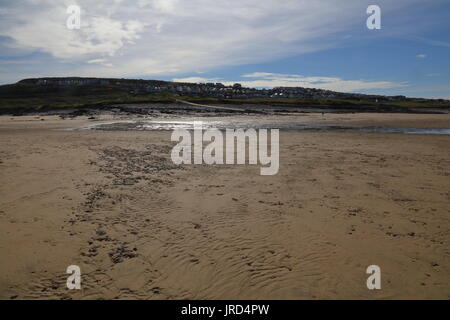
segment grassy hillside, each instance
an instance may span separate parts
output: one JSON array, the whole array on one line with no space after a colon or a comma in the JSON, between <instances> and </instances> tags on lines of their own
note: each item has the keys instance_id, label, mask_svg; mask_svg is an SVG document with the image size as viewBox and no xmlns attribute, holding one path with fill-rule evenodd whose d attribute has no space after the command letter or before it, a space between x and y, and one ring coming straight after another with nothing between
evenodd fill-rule
<instances>
[{"instance_id":1,"label":"grassy hillside","mask_svg":"<svg viewBox=\"0 0 450 320\"><path fill-rule=\"evenodd\" d=\"M37 110L48 107L59 107L76 106L108 100L115 101L121 99L128 99L129 95L125 89L115 86L79 86L69 87L47 86L39 86L32 84L27 84L20 83L16 84L0 86L0 109L30 109Z\"/></svg>"},{"instance_id":2,"label":"grassy hillside","mask_svg":"<svg viewBox=\"0 0 450 320\"><path fill-rule=\"evenodd\" d=\"M354 108L371 106L382 107L417 107L450 108L450 104L435 103L429 102L411 102L407 101L383 103L375 103L372 101L345 99L297 99L283 98L221 99L206 97L174 97L167 93L140 95L134 95L129 92L129 89L116 85L57 86L47 85L45 86L22 82L14 84L0 86L0 113L35 111L49 109L73 107L100 106L107 106L108 104L127 103L149 103L154 102L169 103L179 99L197 103L244 104L278 104L302 106L315 106L335 108L346 107Z\"/></svg>"}]
</instances>

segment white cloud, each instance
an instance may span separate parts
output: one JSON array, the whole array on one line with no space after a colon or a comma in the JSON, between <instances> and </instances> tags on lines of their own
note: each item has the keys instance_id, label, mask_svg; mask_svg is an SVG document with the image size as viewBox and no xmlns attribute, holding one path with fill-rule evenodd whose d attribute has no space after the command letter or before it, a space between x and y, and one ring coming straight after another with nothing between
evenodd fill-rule
<instances>
[{"instance_id":1,"label":"white cloud","mask_svg":"<svg viewBox=\"0 0 450 320\"><path fill-rule=\"evenodd\" d=\"M103 65L109 67L110 67L114 66L105 59L103 59L99 58L101 59L96 59L88 60L87 63L90 64L98 64Z\"/></svg>"},{"instance_id":2,"label":"white cloud","mask_svg":"<svg viewBox=\"0 0 450 320\"><path fill-rule=\"evenodd\" d=\"M340 33L344 35L365 30L365 11L370 0L348 0L344 1L328 0L315 1L307 0L287 0L283 1L261 0L220 1L202 0L140 0L136 2L101 0L92 1L84 0L18 0L5 3L0 13L0 35L12 40L10 45L31 52L46 52L60 62L70 62L69 73L84 76L116 76L120 77L153 76L192 72L234 65L262 62L338 46L343 38L335 36ZM66 25L67 16L66 7L72 4L81 6L81 30L67 30ZM385 13L400 9L420 0L378 0ZM42 75L66 75L67 68L60 69L43 65ZM108 58L108 63L85 63L91 60Z\"/></svg>"},{"instance_id":3,"label":"white cloud","mask_svg":"<svg viewBox=\"0 0 450 320\"><path fill-rule=\"evenodd\" d=\"M103 59L91 59L93 60L88 60L87 63L103 63L107 60Z\"/></svg>"},{"instance_id":4,"label":"white cloud","mask_svg":"<svg viewBox=\"0 0 450 320\"><path fill-rule=\"evenodd\" d=\"M80 30L71 30L66 27L65 20L68 17L63 6L55 6L35 16L32 14L29 15L26 23L14 25L7 30L0 31L3 35L12 37L15 41L14 45L21 48L25 48L31 50L38 50L50 53L56 58L65 59L76 59L85 56L106 55L113 56L116 52L127 44L132 44L135 40L139 39L139 34L144 28L144 23L133 20L122 21L106 17L85 17L82 15L82 22ZM60 17L60 19L55 19L55 17Z\"/></svg>"},{"instance_id":5,"label":"white cloud","mask_svg":"<svg viewBox=\"0 0 450 320\"><path fill-rule=\"evenodd\" d=\"M377 89L387 89L405 87L409 84L402 82L379 81L357 80L346 80L336 77L307 77L295 74L282 74L259 72L241 75L244 78L250 78L254 80L234 81L226 81L222 79L212 78L193 77L181 78L174 78L173 81L197 83L206 82L221 82L225 84L230 85L237 82L246 87L261 88L269 88L285 86L286 87L296 87L315 88L343 92L357 92L362 90Z\"/></svg>"},{"instance_id":6,"label":"white cloud","mask_svg":"<svg viewBox=\"0 0 450 320\"><path fill-rule=\"evenodd\" d=\"M224 80L220 78L213 78L195 77L186 77L182 78L177 78L171 79L176 82L195 83L210 83L223 82Z\"/></svg>"},{"instance_id":7,"label":"white cloud","mask_svg":"<svg viewBox=\"0 0 450 320\"><path fill-rule=\"evenodd\" d=\"M450 48L450 42L431 39L422 37L414 36L408 36L408 40L409 39L420 42L425 44L434 46Z\"/></svg>"},{"instance_id":8,"label":"white cloud","mask_svg":"<svg viewBox=\"0 0 450 320\"><path fill-rule=\"evenodd\" d=\"M418 54L416 57L416 58L423 59L427 57L427 55L425 54Z\"/></svg>"}]
</instances>

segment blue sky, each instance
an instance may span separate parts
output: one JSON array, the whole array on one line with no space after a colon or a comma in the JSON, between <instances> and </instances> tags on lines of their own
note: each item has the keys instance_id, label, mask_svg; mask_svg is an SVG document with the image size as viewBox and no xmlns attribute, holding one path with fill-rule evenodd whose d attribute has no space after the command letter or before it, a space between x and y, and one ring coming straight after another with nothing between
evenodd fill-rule
<instances>
[{"instance_id":1,"label":"blue sky","mask_svg":"<svg viewBox=\"0 0 450 320\"><path fill-rule=\"evenodd\" d=\"M356 92L450 99L450 1L388 0L369 1L361 0L289 0L281 1L247 0L220 2L209 0L137 0L131 5L129 1L95 1L17 0L13 1L0 1L0 83L11 83L27 77L52 76L84 76L156 79L198 82L240 83L255 87L294 86L315 87L339 91ZM381 9L381 30L370 30L366 27L367 7L376 3ZM69 30L66 25L68 6L75 4L81 8L81 29Z\"/></svg>"}]
</instances>

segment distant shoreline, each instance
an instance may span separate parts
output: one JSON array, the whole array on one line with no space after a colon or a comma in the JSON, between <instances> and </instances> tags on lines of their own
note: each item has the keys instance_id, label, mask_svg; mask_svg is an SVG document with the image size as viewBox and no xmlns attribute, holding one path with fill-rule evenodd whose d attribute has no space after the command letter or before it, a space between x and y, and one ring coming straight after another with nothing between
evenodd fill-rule
<instances>
[{"instance_id":1,"label":"distant shoreline","mask_svg":"<svg viewBox=\"0 0 450 320\"><path fill-rule=\"evenodd\" d=\"M256 113L279 112L325 112L348 113L358 112L393 113L450 113L450 101L439 99L410 98L402 96L387 96L337 92L319 89L296 87L281 87L270 89L244 88L239 83L229 87L219 83L204 84L184 83L150 80L85 78L65 77L67 78L48 78L26 79L13 84L0 86L0 114L10 114L17 115L41 113L66 113L69 108L81 113L90 110L101 112L119 108L129 112L145 113L145 105L158 104L168 106L169 112L190 112L194 108L197 113L201 104L207 113L214 109L224 109L220 112ZM179 104L184 104L182 108L177 108ZM127 107L132 105L141 107Z\"/></svg>"},{"instance_id":2,"label":"distant shoreline","mask_svg":"<svg viewBox=\"0 0 450 320\"><path fill-rule=\"evenodd\" d=\"M232 101L220 100L216 101L195 99L193 103L192 99L181 100L149 99L149 100L122 102L104 102L84 104L80 105L76 104L72 105L56 106L51 105L38 107L6 107L0 108L0 115L10 115L14 116L33 115L71 115L75 116L82 115L117 114L140 115L150 115L155 113L184 115L203 114L217 115L236 114L283 114L287 113L291 114L302 113L392 113L415 114L450 114L450 107L404 107L389 105L357 105L340 103L336 104L331 103L329 104L320 103L314 104L304 103L270 102Z\"/></svg>"}]
</instances>

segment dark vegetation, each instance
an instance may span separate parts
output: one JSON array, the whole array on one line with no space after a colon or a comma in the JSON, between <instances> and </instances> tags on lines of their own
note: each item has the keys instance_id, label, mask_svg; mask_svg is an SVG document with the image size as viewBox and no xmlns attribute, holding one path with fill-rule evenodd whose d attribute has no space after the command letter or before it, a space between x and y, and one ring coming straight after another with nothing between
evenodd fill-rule
<instances>
[{"instance_id":1,"label":"dark vegetation","mask_svg":"<svg viewBox=\"0 0 450 320\"><path fill-rule=\"evenodd\" d=\"M94 108L107 109L109 105L144 103L174 103L177 99L201 104L262 105L273 105L282 106L286 109L293 108L311 108L350 109L356 112L417 112L448 113L450 109L450 102L426 101L422 102L406 101L378 102L360 99L333 99L329 98L313 99L271 98L224 99L209 97L189 97L175 96L169 92L162 92L150 94L134 94L129 88L114 84L100 85L67 86L49 85L39 85L22 81L14 84L0 86L0 114L19 114L68 108Z\"/></svg>"}]
</instances>

